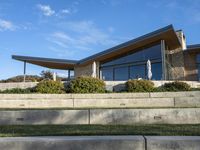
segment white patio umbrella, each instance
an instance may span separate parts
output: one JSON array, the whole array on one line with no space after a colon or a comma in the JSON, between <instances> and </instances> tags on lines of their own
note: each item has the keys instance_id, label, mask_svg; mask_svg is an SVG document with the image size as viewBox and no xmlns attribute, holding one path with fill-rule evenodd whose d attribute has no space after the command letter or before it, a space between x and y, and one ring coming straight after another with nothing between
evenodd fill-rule
<instances>
[{"instance_id":1,"label":"white patio umbrella","mask_svg":"<svg viewBox=\"0 0 200 150\"><path fill-rule=\"evenodd\" d=\"M149 59L147 62L147 76L148 80L151 80L152 76L151 65L151 61Z\"/></svg>"},{"instance_id":2,"label":"white patio umbrella","mask_svg":"<svg viewBox=\"0 0 200 150\"><path fill-rule=\"evenodd\" d=\"M96 68L96 62L94 61L92 65L92 77L96 78L97 75L96 70L97 66Z\"/></svg>"}]
</instances>

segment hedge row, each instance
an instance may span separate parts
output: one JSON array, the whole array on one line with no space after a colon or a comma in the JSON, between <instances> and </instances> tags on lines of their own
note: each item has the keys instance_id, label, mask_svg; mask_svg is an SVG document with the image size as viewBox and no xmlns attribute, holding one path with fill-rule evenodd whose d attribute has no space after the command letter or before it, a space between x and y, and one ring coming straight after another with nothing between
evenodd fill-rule
<instances>
[{"instance_id":1,"label":"hedge row","mask_svg":"<svg viewBox=\"0 0 200 150\"><path fill-rule=\"evenodd\" d=\"M0 93L47 93L51 94L72 93L104 93L106 92L105 85L104 81L101 80L96 78L88 77L78 77L70 82L69 84L65 85L61 82L59 81L45 80L40 82L36 87L27 89L14 89L2 91L0 91ZM154 92L179 91L188 91L193 90L187 83L175 81L175 82L166 83L162 86L155 88L153 82L148 80L130 80L126 82L126 92Z\"/></svg>"}]
</instances>

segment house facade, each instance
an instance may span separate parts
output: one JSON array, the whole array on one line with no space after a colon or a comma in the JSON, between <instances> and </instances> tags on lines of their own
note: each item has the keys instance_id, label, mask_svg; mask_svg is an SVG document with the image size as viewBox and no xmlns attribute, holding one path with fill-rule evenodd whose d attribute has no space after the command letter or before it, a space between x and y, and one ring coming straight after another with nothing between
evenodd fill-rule
<instances>
[{"instance_id":1,"label":"house facade","mask_svg":"<svg viewBox=\"0 0 200 150\"><path fill-rule=\"evenodd\" d=\"M81 60L77 60L57 59L36 57L22 56L13 55L12 58L16 60L23 61L24 64L29 63L49 68L67 70L70 78L70 70L74 72L75 77L82 76L91 76L99 78L108 81L124 81L130 79L136 79L140 78L145 79L147 78L147 69L146 64L149 59L151 62L152 80L177 80L200 81L200 45L187 45L185 36L182 30L175 31L173 27L174 26L170 25L152 32L137 38L121 44L101 52L88 57Z\"/></svg>"}]
</instances>

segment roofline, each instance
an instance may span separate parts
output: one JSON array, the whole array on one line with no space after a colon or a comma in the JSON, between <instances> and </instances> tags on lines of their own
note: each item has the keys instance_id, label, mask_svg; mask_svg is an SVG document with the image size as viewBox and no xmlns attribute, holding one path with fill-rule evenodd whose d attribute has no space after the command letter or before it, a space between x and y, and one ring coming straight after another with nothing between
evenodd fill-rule
<instances>
[{"instance_id":1,"label":"roofline","mask_svg":"<svg viewBox=\"0 0 200 150\"><path fill-rule=\"evenodd\" d=\"M12 55L12 59L18 60L21 61L37 61L54 63L69 64L73 64L71 65L75 64L73 65L77 64L78 61L76 60L59 59L49 58L38 57L24 56L16 55Z\"/></svg>"},{"instance_id":2,"label":"roofline","mask_svg":"<svg viewBox=\"0 0 200 150\"><path fill-rule=\"evenodd\" d=\"M138 42L154 37L169 30L173 30L174 34L176 34L176 33L172 24L170 25L169 25L163 28L161 28L157 30L144 35L129 41L118 45L111 48L105 50L96 54L90 56L80 60L78 63L78 64L82 64L92 60L98 57L99 57L112 53L112 52L120 50L122 48L124 48L130 45L135 44ZM178 41L179 41L180 46L181 44L181 43L179 39L178 38L177 36Z\"/></svg>"},{"instance_id":3,"label":"roofline","mask_svg":"<svg viewBox=\"0 0 200 150\"><path fill-rule=\"evenodd\" d=\"M181 43L179 39L176 34L176 32L174 29L173 25L172 24L154 31L147 34L143 35L139 37L128 41L113 47L100 52L90 56L82 59L80 60L76 60L58 59L49 58L35 57L26 56L12 55L12 57L13 59L21 61L37 61L44 62L69 64L71 65L84 64L90 61L97 59L97 58L105 56L114 52L120 51L119 50L127 47L139 43L137 42L142 42L142 41L150 39L168 31L172 30L176 36L177 38L178 43L181 45Z\"/></svg>"},{"instance_id":4,"label":"roofline","mask_svg":"<svg viewBox=\"0 0 200 150\"><path fill-rule=\"evenodd\" d=\"M187 49L189 50L192 49L196 49L200 48L200 44L196 44L192 45L187 45Z\"/></svg>"}]
</instances>

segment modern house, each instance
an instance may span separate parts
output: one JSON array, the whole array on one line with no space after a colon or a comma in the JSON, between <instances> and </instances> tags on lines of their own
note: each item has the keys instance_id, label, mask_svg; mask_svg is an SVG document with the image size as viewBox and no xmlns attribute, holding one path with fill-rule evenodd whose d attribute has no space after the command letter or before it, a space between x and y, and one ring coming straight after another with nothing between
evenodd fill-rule
<instances>
[{"instance_id":1,"label":"modern house","mask_svg":"<svg viewBox=\"0 0 200 150\"><path fill-rule=\"evenodd\" d=\"M147 60L151 60L152 74L152 80L179 80L200 81L200 45L186 45L186 39L184 34L182 30L175 31L173 27L174 26L170 25L152 32L137 38L121 44L101 52L88 57L81 60L75 60L44 58L37 57L19 56L13 55L12 58L16 60L23 61L26 67L26 63L29 63L54 69L73 70L75 77L82 76L94 76L101 79L109 81L124 80L142 78L146 79L147 73L147 68L146 66ZM93 73L95 68L95 74ZM70 77L70 70L69 75Z\"/></svg>"}]
</instances>

